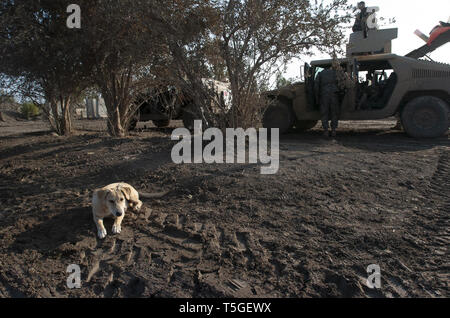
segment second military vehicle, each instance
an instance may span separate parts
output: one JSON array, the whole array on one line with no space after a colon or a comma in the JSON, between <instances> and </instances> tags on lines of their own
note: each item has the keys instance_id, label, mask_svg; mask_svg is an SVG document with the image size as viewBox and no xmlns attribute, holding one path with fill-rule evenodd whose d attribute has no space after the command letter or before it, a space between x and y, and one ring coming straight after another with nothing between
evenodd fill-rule
<instances>
[{"instance_id":1,"label":"second military vehicle","mask_svg":"<svg viewBox=\"0 0 450 318\"><path fill-rule=\"evenodd\" d=\"M174 87L160 87L154 89L146 94L141 96L137 101L141 105L136 116L129 126L132 131L139 121L145 122L152 121L155 126L162 128L169 125L171 120L182 120L185 127L189 129L193 129L194 121L199 116L195 115L197 111L193 103L193 97L187 92ZM229 83L217 81L212 79L202 79L203 84L210 89L212 89L223 100L226 105L230 104L231 95Z\"/></svg>"}]
</instances>

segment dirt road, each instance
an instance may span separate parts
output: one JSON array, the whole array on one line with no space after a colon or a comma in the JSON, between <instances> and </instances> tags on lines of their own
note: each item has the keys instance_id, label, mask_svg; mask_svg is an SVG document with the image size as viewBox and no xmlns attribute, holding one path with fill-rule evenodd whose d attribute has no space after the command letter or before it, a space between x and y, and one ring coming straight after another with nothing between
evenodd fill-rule
<instances>
[{"instance_id":1,"label":"dirt road","mask_svg":"<svg viewBox=\"0 0 450 318\"><path fill-rule=\"evenodd\" d=\"M257 165L174 165L169 155L174 144L170 139L171 129L149 129L134 133L129 138L112 139L105 135L103 122L76 122L81 131L76 136L60 138L49 134L44 124L33 122L29 128L0 123L0 297L151 297L327 297L449 297L449 270L450 144L448 137L435 140L413 140L398 131L389 131L396 121L344 123L337 141L325 140L317 129L302 135L292 134L282 137L280 170L277 175L262 176ZM116 181L128 182L145 192L171 190L164 200L146 201L144 210L137 215L130 214L125 218L122 235L109 235L103 242L97 239L90 208L91 190ZM68 290L66 267L77 263L82 269L82 289ZM381 289L368 289L366 267L377 263L381 269ZM110 220L106 225L109 232L112 224Z\"/></svg>"}]
</instances>

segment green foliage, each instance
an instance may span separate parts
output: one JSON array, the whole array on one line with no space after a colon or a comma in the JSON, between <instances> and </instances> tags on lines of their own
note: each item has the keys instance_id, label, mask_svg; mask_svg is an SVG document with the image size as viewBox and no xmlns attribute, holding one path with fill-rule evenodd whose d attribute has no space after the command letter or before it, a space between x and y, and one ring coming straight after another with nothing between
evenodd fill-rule
<instances>
[{"instance_id":1,"label":"green foliage","mask_svg":"<svg viewBox=\"0 0 450 318\"><path fill-rule=\"evenodd\" d=\"M40 115L40 109L33 103L26 102L28 103L23 103L20 108L20 111L22 115L28 119L35 117Z\"/></svg>"},{"instance_id":2,"label":"green foliage","mask_svg":"<svg viewBox=\"0 0 450 318\"><path fill-rule=\"evenodd\" d=\"M9 95L5 92L2 90L0 90L0 104L14 104L15 102L15 98Z\"/></svg>"}]
</instances>

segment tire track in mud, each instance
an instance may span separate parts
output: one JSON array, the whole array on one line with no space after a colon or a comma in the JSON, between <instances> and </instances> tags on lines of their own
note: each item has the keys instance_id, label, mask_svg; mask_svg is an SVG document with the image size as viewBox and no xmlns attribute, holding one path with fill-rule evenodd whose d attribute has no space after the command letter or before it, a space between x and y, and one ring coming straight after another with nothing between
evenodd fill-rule
<instances>
[{"instance_id":1,"label":"tire track in mud","mask_svg":"<svg viewBox=\"0 0 450 318\"><path fill-rule=\"evenodd\" d=\"M187 216L156 211L142 215L124 226L124 232L117 236L108 236L106 241L100 242L90 256L87 281L98 296L109 297L129 296L134 297L153 295L165 287L172 292L166 295L172 295L176 288L184 288L183 292L195 297L252 297L269 295L278 290L283 291L288 290L288 284L293 281L298 282L294 290L290 290L291 295L315 295L325 291L313 284L314 274L302 249L303 244L291 244L284 239L279 239L275 236L261 237L250 229L224 227L208 222L195 222ZM337 279L336 273L331 272L324 279L335 285L338 291L344 295L352 296L360 294L359 287L351 284L350 280ZM263 285L252 275L256 272L265 277L276 276ZM193 286L189 289L183 285L187 278ZM183 272L184 276L180 279L178 272Z\"/></svg>"},{"instance_id":2,"label":"tire track in mud","mask_svg":"<svg viewBox=\"0 0 450 318\"><path fill-rule=\"evenodd\" d=\"M429 260L423 272L422 270L422 276L428 284L430 282L435 286L437 284L444 288L448 288L448 283L450 276L447 270L450 265L448 257L448 247L450 243L450 151L445 149L440 155L436 170L430 181L430 186L424 192L429 209L430 214L426 216L429 222L422 225L430 238L426 240L425 248L429 251ZM433 293L434 288L430 286L429 288L425 288L428 294L433 297L449 296Z\"/></svg>"},{"instance_id":3,"label":"tire track in mud","mask_svg":"<svg viewBox=\"0 0 450 318\"><path fill-rule=\"evenodd\" d=\"M165 265L174 266L182 266L184 271L192 272L194 288L191 292L193 296L242 297L254 297L257 293L252 284L241 280L241 275L257 268L266 268L271 265L268 259L272 259L272 253L263 248L257 239L248 231L226 229L209 222L192 222L188 217L175 214L170 215L160 212L154 212L150 219L147 228L141 230L145 237L141 240L143 244L148 244L151 240L153 247L157 246ZM169 270L168 282L172 283L173 270ZM175 259L170 258L175 255Z\"/></svg>"},{"instance_id":4,"label":"tire track in mud","mask_svg":"<svg viewBox=\"0 0 450 318\"><path fill-rule=\"evenodd\" d=\"M444 199L442 203L438 205L439 209L445 211L450 211L450 150L445 150L440 156L440 157L436 171L433 176L431 182L431 193Z\"/></svg>"},{"instance_id":5,"label":"tire track in mud","mask_svg":"<svg viewBox=\"0 0 450 318\"><path fill-rule=\"evenodd\" d=\"M145 292L150 293L153 288L151 281L157 281L159 286L171 282L174 275L175 266L187 267L193 262L199 261L203 255L204 241L201 236L202 224L186 224L185 218L176 214L155 213L143 213L140 219L131 222L124 226L124 230L119 236L108 236L105 241L99 241L95 250L91 250L86 261L87 271L87 278L86 283L90 284L92 288L98 296L110 297L123 296L138 297L143 296Z\"/></svg>"},{"instance_id":6,"label":"tire track in mud","mask_svg":"<svg viewBox=\"0 0 450 318\"><path fill-rule=\"evenodd\" d=\"M428 182L423 182L420 192L422 198L417 200L422 208L417 208L411 213L406 232L402 235L402 239L405 244L404 248L412 249L409 252L419 256L395 260L394 264L403 272L403 276L385 276L385 281L391 288L389 293L397 297L417 297L416 291L420 290L430 297L444 297L448 296L439 291L448 289L449 276L448 271L450 264L448 256L448 248L450 240L450 151L444 148L437 154L439 159L433 173Z\"/></svg>"},{"instance_id":7,"label":"tire track in mud","mask_svg":"<svg viewBox=\"0 0 450 318\"><path fill-rule=\"evenodd\" d=\"M431 180L430 189L431 194L430 201L438 210L435 221L436 229L434 244L436 246L440 246L439 250L442 255L446 255L447 246L450 244L450 218L448 213L450 212L450 151L444 151L441 155L435 172Z\"/></svg>"},{"instance_id":8,"label":"tire track in mud","mask_svg":"<svg viewBox=\"0 0 450 318\"><path fill-rule=\"evenodd\" d=\"M193 293L194 297L246 297L265 296L279 288L283 289L293 279L300 279L298 289L303 289L310 276L309 270L302 266L303 258L300 245L293 247L282 239L283 243L279 243L277 237L262 238L250 229L233 229L226 226L219 226L210 222L198 223L191 222L182 216L170 215L160 212L155 212L152 216L148 228L142 232L147 238L143 241L153 240L162 245L158 248L162 254L171 249L181 256L181 262L185 266L195 270L195 289ZM271 276L274 272L278 278L270 280L269 289L260 285L258 278L252 277L255 272L263 276Z\"/></svg>"}]
</instances>

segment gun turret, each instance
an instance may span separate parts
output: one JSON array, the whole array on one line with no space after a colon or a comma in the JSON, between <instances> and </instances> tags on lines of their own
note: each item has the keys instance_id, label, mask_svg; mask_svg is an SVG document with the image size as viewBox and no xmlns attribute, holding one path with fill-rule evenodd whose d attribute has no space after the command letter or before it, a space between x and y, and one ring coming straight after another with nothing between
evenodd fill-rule
<instances>
[{"instance_id":1,"label":"gun turret","mask_svg":"<svg viewBox=\"0 0 450 318\"><path fill-rule=\"evenodd\" d=\"M392 40L398 37L398 29L391 29L379 30L378 22L376 14L380 10L379 7L366 7L365 2L359 2L357 9L361 10L357 15L353 29L354 33L350 35L350 40L347 46L347 57L357 56L358 55L365 55L385 53L391 53L392 49Z\"/></svg>"},{"instance_id":2,"label":"gun turret","mask_svg":"<svg viewBox=\"0 0 450 318\"><path fill-rule=\"evenodd\" d=\"M380 30L374 29L367 31L367 38L363 31L355 32L350 35L350 40L347 46L347 57L362 55L378 54L387 53L392 53L392 41L398 37L398 28L393 28L391 29L384 29Z\"/></svg>"}]
</instances>

